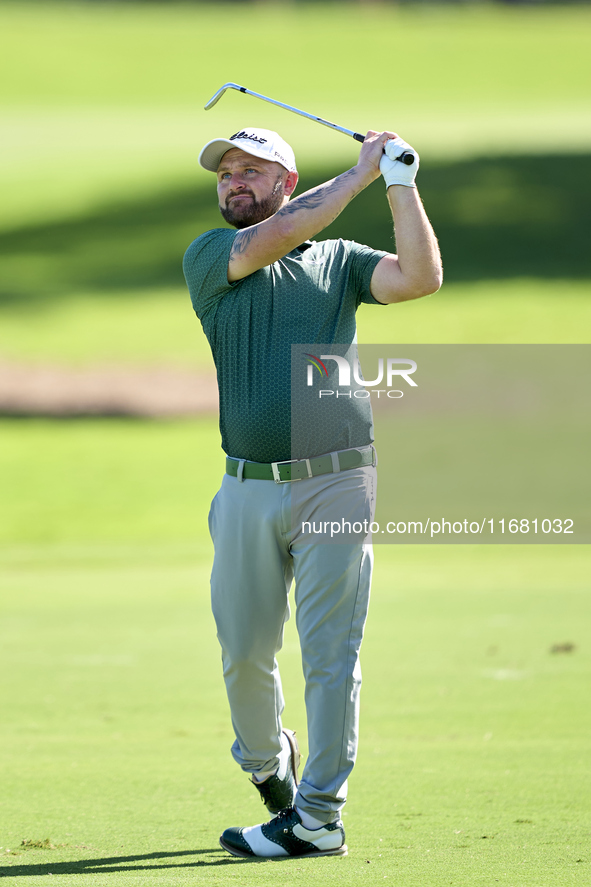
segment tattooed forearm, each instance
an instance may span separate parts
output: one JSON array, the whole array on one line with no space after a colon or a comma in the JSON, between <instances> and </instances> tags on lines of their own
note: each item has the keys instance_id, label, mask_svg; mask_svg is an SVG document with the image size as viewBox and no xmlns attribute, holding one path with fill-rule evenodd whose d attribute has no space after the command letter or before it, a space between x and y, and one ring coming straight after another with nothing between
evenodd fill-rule
<instances>
[{"instance_id":1,"label":"tattooed forearm","mask_svg":"<svg viewBox=\"0 0 591 887\"><path fill-rule=\"evenodd\" d=\"M234 258L244 253L253 239L259 235L259 227L255 224L254 226L240 230L239 230L234 239L229 259L230 261Z\"/></svg>"},{"instance_id":2,"label":"tattooed forearm","mask_svg":"<svg viewBox=\"0 0 591 887\"><path fill-rule=\"evenodd\" d=\"M320 232L336 218L350 201L373 180L366 170L354 167L335 178L295 198L258 222L238 231L234 238L229 258L228 279L231 282L270 264L288 253L298 244Z\"/></svg>"},{"instance_id":3,"label":"tattooed forearm","mask_svg":"<svg viewBox=\"0 0 591 887\"><path fill-rule=\"evenodd\" d=\"M355 168L349 170L327 183L325 183L310 191L300 196L295 198L279 210L277 215L288 215L301 210L315 209L322 205L325 200L330 196L336 194L344 188L349 178L357 174ZM359 192L355 191L351 196L351 199ZM361 185L359 190L362 190Z\"/></svg>"}]
</instances>

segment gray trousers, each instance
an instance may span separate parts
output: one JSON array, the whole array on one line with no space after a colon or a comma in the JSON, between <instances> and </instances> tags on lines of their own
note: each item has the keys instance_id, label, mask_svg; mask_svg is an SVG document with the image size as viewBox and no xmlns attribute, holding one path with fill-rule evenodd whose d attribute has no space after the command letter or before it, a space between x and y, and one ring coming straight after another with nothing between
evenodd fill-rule
<instances>
[{"instance_id":1,"label":"gray trousers","mask_svg":"<svg viewBox=\"0 0 591 887\"><path fill-rule=\"evenodd\" d=\"M300 640L305 687L309 752L295 804L324 823L335 820L346 800L347 780L355 761L358 739L360 673L359 654L367 614L373 559L371 545L360 541L320 541L324 537L302 532L302 521L346 521L372 521L375 508L376 469L370 466L285 484L264 480L242 480L226 475L210 509L209 524L215 552L211 581L213 612L222 649L223 671L236 740L231 752L245 772L256 773L278 765L282 753L281 732L284 701L276 656L282 645L284 623L289 616L288 592L295 577L296 622Z\"/></svg>"}]
</instances>

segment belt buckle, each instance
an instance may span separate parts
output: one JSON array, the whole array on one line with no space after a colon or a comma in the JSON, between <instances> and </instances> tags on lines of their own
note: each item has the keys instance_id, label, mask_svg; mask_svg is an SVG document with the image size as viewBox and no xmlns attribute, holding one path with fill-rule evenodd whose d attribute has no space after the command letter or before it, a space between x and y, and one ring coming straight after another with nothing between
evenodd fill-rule
<instances>
[{"instance_id":1,"label":"belt buckle","mask_svg":"<svg viewBox=\"0 0 591 887\"><path fill-rule=\"evenodd\" d=\"M291 478L283 480L281 479L278 466L285 464L292 464L298 462L305 462L306 464L308 474L307 475L308 478L313 477L309 459L301 460L303 459L294 459L290 460L285 460L271 463L272 472L275 483L279 484L298 481L305 478Z\"/></svg>"}]
</instances>

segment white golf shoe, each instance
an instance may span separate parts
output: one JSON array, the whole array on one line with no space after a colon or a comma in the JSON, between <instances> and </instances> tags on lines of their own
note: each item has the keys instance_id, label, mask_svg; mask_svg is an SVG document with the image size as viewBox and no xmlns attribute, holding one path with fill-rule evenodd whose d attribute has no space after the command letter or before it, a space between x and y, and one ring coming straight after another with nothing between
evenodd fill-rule
<instances>
[{"instance_id":1,"label":"white golf shoe","mask_svg":"<svg viewBox=\"0 0 591 887\"><path fill-rule=\"evenodd\" d=\"M293 857L344 856L348 853L343 824L340 820L317 829L308 829L303 826L302 821L294 806L281 811L270 822L247 828L233 827L225 830L220 838L220 843L223 848L235 856L246 858L282 858Z\"/></svg>"}]
</instances>

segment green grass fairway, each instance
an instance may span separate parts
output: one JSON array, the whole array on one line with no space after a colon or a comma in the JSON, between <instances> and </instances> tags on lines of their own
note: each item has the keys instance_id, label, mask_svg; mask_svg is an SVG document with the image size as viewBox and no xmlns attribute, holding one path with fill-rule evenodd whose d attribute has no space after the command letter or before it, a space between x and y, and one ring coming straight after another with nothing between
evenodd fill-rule
<instances>
[{"instance_id":1,"label":"green grass fairway","mask_svg":"<svg viewBox=\"0 0 591 887\"><path fill-rule=\"evenodd\" d=\"M0 544L37 543L94 543L188 541L207 534L205 505L213 496L225 466L216 418L196 422L104 421L61 421L41 420L1 422L0 474L3 490L3 513L0 525Z\"/></svg>"},{"instance_id":2,"label":"green grass fairway","mask_svg":"<svg viewBox=\"0 0 591 887\"><path fill-rule=\"evenodd\" d=\"M208 591L211 550L204 519L222 470L214 421L157 424L119 421L1 422L3 495L0 643L2 676L0 876L15 887L52 873L52 883L67 885L263 884L403 883L406 887L503 884L507 887L558 887L583 883L589 866L589 705L589 547L378 547L372 610L365 643L361 750L344 819L352 854L346 859L251 863L229 859L216 844L225 825L259 822L262 805L229 757L231 734ZM305 726L297 637L291 620L281 661L288 704L285 721L296 728L305 750ZM550 652L565 643L575 645L571 652Z\"/></svg>"},{"instance_id":3,"label":"green grass fairway","mask_svg":"<svg viewBox=\"0 0 591 887\"><path fill-rule=\"evenodd\" d=\"M216 842L226 825L260 822L261 803L230 757L231 732L208 596L208 565L190 545L110 546L74 547L5 553L3 567L2 817L0 871L10 885L36 883L36 877L53 873L52 883L86 885L225 883L269 884L404 883L407 887L504 884L508 887L552 887L584 883L589 864L589 707L584 703L590 678L587 550L493 551L380 549L365 649L361 749L344 818L351 850L348 859L251 864L229 859ZM285 721L296 728L305 748L305 727L297 639L291 625L281 659L288 704ZM553 643L574 642L573 653L550 654ZM55 849L25 849L22 841L41 842L48 838Z\"/></svg>"}]
</instances>

